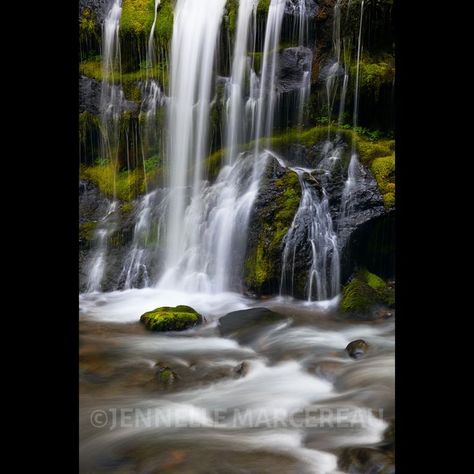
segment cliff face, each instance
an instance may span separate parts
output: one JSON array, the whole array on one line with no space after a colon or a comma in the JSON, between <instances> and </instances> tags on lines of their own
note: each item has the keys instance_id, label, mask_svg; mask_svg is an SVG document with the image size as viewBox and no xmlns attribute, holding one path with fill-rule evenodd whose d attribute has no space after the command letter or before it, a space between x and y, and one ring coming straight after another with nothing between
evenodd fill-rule
<instances>
[{"instance_id":1,"label":"cliff face","mask_svg":"<svg viewBox=\"0 0 474 474\"><path fill-rule=\"evenodd\" d=\"M341 258L341 284L345 283L357 267L368 267L388 278L393 276L394 268L392 260L393 239L383 237L383 252L374 251L381 236L392 233L395 208L395 157L393 137L394 106L393 101L394 71L392 17L390 0L366 0L360 31L361 1L338 1L339 11L335 0L305 1L308 14L307 46L296 46L289 43L298 13L298 1L287 2L280 43L276 85L279 98L272 148L284 158L286 167L271 159L265 172L250 222L245 263L242 272L242 290L261 295L278 293L284 239L300 203L301 191L296 175L289 167L315 168L320 164L328 137L339 144L342 160L325 186L333 220L337 225ZM109 263L103 285L104 290L121 288L120 271L133 240L133 231L139 211L140 199L145 193L164 184L166 107L160 107L149 121L150 98L164 104L168 95L170 42L173 28L174 0L161 0L155 23L153 62L147 61L147 47L154 18L154 0L123 0L119 32L121 63L115 79L121 98L115 121L117 162L113 168L104 158L104 122L101 113L101 91L104 72L101 62L103 24L110 5L109 0L80 0L80 41L79 92L81 181L79 190L81 221L80 248L81 288L85 290L89 263L97 242L94 230L106 212L107 204L114 196L120 204L114 212L114 230L107 237L107 259ZM210 120L209 181L213 180L219 170L225 109L222 98L230 66L230 49L235 31L237 0L228 0L215 64L218 80L214 86ZM341 215L342 202L351 154L354 149L358 152L364 185L354 191L354 205L349 216ZM304 297L306 290L306 273L311 256L307 247L301 245L296 255L294 297ZM256 47L252 59L257 71L262 58L262 39L269 2L260 0L257 13ZM299 91L308 76L308 92L300 124L295 114ZM160 87L153 97L150 93L150 79ZM359 31L361 35L360 62L356 62ZM341 89L346 75L344 103L341 111ZM357 124L352 112L358 103Z\"/></svg>"}]
</instances>

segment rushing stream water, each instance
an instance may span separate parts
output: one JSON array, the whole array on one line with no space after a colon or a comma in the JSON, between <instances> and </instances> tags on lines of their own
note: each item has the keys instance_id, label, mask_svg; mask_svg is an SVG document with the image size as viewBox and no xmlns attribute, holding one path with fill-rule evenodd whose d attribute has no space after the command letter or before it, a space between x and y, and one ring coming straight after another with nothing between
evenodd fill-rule
<instances>
[{"instance_id":1,"label":"rushing stream water","mask_svg":"<svg viewBox=\"0 0 474 474\"><path fill-rule=\"evenodd\" d=\"M216 325L217 318L231 311L256 306L256 302L232 293L217 294L185 293L148 289L143 289L97 295L84 295L81 299L81 463L83 472L186 472L198 473L219 472L247 472L328 473L337 472L337 449L347 446L375 446L382 441L387 422L393 415L394 353L394 325L392 320L375 324L344 322L334 317L335 302L329 305L295 303L281 298L265 302L265 306L285 315L285 320L256 330L250 334L237 331L232 337L222 337ZM137 315L155 305L190 304L206 315L208 322L205 326L178 334L148 334L137 321ZM349 341L363 337L373 349L370 355L360 361L349 358L344 350ZM171 367L176 377L172 384L160 384L157 374L157 365ZM245 376L237 375L243 361L246 365ZM106 414L91 422L91 413Z\"/></svg>"}]
</instances>

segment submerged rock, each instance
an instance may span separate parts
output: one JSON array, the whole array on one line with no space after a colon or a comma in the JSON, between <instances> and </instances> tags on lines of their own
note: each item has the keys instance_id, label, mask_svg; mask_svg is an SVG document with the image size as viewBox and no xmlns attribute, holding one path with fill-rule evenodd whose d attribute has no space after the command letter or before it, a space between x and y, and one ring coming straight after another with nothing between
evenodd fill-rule
<instances>
[{"instance_id":1,"label":"submerged rock","mask_svg":"<svg viewBox=\"0 0 474 474\"><path fill-rule=\"evenodd\" d=\"M140 318L140 322L144 323L146 328L155 331L182 331L193 327L201 323L203 319L201 315L191 307L183 305L173 307L160 307L145 313Z\"/></svg>"},{"instance_id":2,"label":"submerged rock","mask_svg":"<svg viewBox=\"0 0 474 474\"><path fill-rule=\"evenodd\" d=\"M253 308L245 310L241 310L232 312L219 319L219 330L222 336L228 336L235 333L240 333L240 336L247 335L248 332L253 332L256 328L277 322L286 318L282 315L265 308L261 307L259 308Z\"/></svg>"},{"instance_id":3,"label":"submerged rock","mask_svg":"<svg viewBox=\"0 0 474 474\"><path fill-rule=\"evenodd\" d=\"M248 373L250 368L250 364L246 361L244 361L238 365L233 369L234 375L237 379L244 376Z\"/></svg>"},{"instance_id":4,"label":"submerged rock","mask_svg":"<svg viewBox=\"0 0 474 474\"><path fill-rule=\"evenodd\" d=\"M165 385L170 385L174 383L178 378L177 374L169 367L159 362L156 365L158 369L157 370L156 375L159 383Z\"/></svg>"},{"instance_id":5,"label":"submerged rock","mask_svg":"<svg viewBox=\"0 0 474 474\"><path fill-rule=\"evenodd\" d=\"M358 359L365 355L369 347L368 343L365 341L361 339L353 341L352 342L348 344L345 350L346 350L350 357L355 358L353 359Z\"/></svg>"},{"instance_id":6,"label":"submerged rock","mask_svg":"<svg viewBox=\"0 0 474 474\"><path fill-rule=\"evenodd\" d=\"M384 452L376 448L366 447L345 447L337 450L339 467L345 471L356 474L360 473L381 474L390 474L395 473L395 468L394 464L393 453L388 452Z\"/></svg>"}]
</instances>

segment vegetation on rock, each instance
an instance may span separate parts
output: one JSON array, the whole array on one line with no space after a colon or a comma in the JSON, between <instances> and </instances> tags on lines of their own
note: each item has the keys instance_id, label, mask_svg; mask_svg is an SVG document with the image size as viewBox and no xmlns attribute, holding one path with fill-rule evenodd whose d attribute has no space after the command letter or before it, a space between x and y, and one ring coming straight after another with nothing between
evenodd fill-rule
<instances>
[{"instance_id":1,"label":"vegetation on rock","mask_svg":"<svg viewBox=\"0 0 474 474\"><path fill-rule=\"evenodd\" d=\"M143 170L137 168L133 170L118 171L116 166L111 163L106 163L102 164L97 164L93 166L82 166L80 172L80 179L92 181L99 189L101 193L111 198L116 198L123 201L129 201L144 193L145 189L145 183Z\"/></svg>"},{"instance_id":2,"label":"vegetation on rock","mask_svg":"<svg viewBox=\"0 0 474 474\"><path fill-rule=\"evenodd\" d=\"M155 331L179 331L188 329L202 322L202 316L189 306L181 305L174 307L160 307L145 313L140 317L140 321L144 324L146 328Z\"/></svg>"},{"instance_id":3,"label":"vegetation on rock","mask_svg":"<svg viewBox=\"0 0 474 474\"><path fill-rule=\"evenodd\" d=\"M342 293L341 309L346 312L357 313L361 313L370 310L374 305L382 305L394 306L394 290L388 286L383 279L365 269L358 271L351 281L344 286Z\"/></svg>"},{"instance_id":4,"label":"vegetation on rock","mask_svg":"<svg viewBox=\"0 0 474 474\"><path fill-rule=\"evenodd\" d=\"M395 156L393 153L392 155L383 157L375 158L371 164L371 170L376 180L381 193L383 197L385 206L389 209L395 205Z\"/></svg>"},{"instance_id":5,"label":"vegetation on rock","mask_svg":"<svg viewBox=\"0 0 474 474\"><path fill-rule=\"evenodd\" d=\"M245 264L245 275L244 280L247 288L259 294L270 288L279 278L279 265L282 242L292 222L299 205L301 197L301 189L297 174L292 171L286 171L283 177L274 181L273 185L275 189L276 198L269 201L265 207L259 211L258 215L262 225L258 240L255 247L249 251Z\"/></svg>"}]
</instances>

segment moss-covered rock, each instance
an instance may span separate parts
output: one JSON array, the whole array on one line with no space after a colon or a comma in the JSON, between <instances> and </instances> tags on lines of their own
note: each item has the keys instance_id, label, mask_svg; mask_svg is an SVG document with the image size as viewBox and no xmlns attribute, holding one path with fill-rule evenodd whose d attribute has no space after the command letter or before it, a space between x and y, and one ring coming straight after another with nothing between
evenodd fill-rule
<instances>
[{"instance_id":1,"label":"moss-covered rock","mask_svg":"<svg viewBox=\"0 0 474 474\"><path fill-rule=\"evenodd\" d=\"M367 57L363 57L359 65L359 83L361 90L373 91L376 95L383 85L390 85L393 83L395 75L395 68L393 56L385 56L381 58L372 58L365 56ZM354 78L356 74L356 64L352 65L351 74Z\"/></svg>"},{"instance_id":2,"label":"moss-covered rock","mask_svg":"<svg viewBox=\"0 0 474 474\"><path fill-rule=\"evenodd\" d=\"M376 180L384 200L384 203L387 208L392 208L395 204L395 154L374 159L371 164L371 170Z\"/></svg>"},{"instance_id":3,"label":"moss-covered rock","mask_svg":"<svg viewBox=\"0 0 474 474\"><path fill-rule=\"evenodd\" d=\"M178 378L177 374L168 366L160 362L158 362L154 365L158 368L156 374L158 383L163 386L169 386L173 384Z\"/></svg>"},{"instance_id":4,"label":"moss-covered rock","mask_svg":"<svg viewBox=\"0 0 474 474\"><path fill-rule=\"evenodd\" d=\"M120 32L124 35L142 36L147 37L150 33L155 14L155 0L123 0L122 7L122 13L120 23ZM158 7L155 28L155 35L158 42L163 43L169 42L172 36L173 24L173 4L171 0L162 0Z\"/></svg>"},{"instance_id":5,"label":"moss-covered rock","mask_svg":"<svg viewBox=\"0 0 474 474\"><path fill-rule=\"evenodd\" d=\"M120 22L120 31L124 33L131 33L136 35L145 34L150 31L154 17L154 10L155 0L122 0L122 12Z\"/></svg>"},{"instance_id":6,"label":"moss-covered rock","mask_svg":"<svg viewBox=\"0 0 474 474\"><path fill-rule=\"evenodd\" d=\"M193 327L202 322L202 316L189 306L181 305L174 307L160 307L145 313L140 317L140 321L144 324L147 329L155 331L182 331Z\"/></svg>"},{"instance_id":7,"label":"moss-covered rock","mask_svg":"<svg viewBox=\"0 0 474 474\"><path fill-rule=\"evenodd\" d=\"M386 282L376 275L364 269L359 271L344 287L342 293L341 309L345 312L352 313L366 313L375 306L380 305L385 305L393 307L395 299L394 289L388 286Z\"/></svg>"},{"instance_id":8,"label":"moss-covered rock","mask_svg":"<svg viewBox=\"0 0 474 474\"><path fill-rule=\"evenodd\" d=\"M257 9L257 13L262 14L267 14L270 6L271 0L259 0L258 3Z\"/></svg>"},{"instance_id":9,"label":"moss-covered rock","mask_svg":"<svg viewBox=\"0 0 474 474\"><path fill-rule=\"evenodd\" d=\"M89 244L92 240L94 236L94 232L97 226L97 222L95 221L88 221L81 223L79 227L79 240L80 244Z\"/></svg>"},{"instance_id":10,"label":"moss-covered rock","mask_svg":"<svg viewBox=\"0 0 474 474\"><path fill-rule=\"evenodd\" d=\"M297 174L292 171L287 170L279 177L275 179L267 176L262 185L261 194L267 196L261 206L257 205L254 221L258 229L250 246L245 263L244 276L244 281L247 288L258 295L275 292L280 276L280 266L282 242L290 227L299 205L301 197L301 189Z\"/></svg>"},{"instance_id":11,"label":"moss-covered rock","mask_svg":"<svg viewBox=\"0 0 474 474\"><path fill-rule=\"evenodd\" d=\"M93 182L99 189L101 193L110 198L116 198L122 201L129 201L134 199L145 192L145 182L143 170L139 168L131 170L119 171L114 163L102 163L91 166L82 166L80 170L80 179L87 180Z\"/></svg>"}]
</instances>

